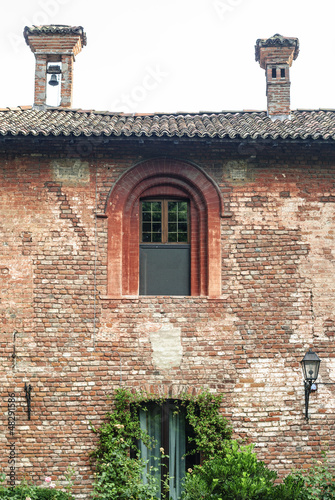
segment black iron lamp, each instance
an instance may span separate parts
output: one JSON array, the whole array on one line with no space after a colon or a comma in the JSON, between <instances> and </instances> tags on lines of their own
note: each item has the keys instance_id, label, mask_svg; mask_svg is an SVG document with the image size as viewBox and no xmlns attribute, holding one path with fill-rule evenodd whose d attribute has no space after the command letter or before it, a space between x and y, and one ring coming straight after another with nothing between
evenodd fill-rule
<instances>
[{"instance_id":1,"label":"black iron lamp","mask_svg":"<svg viewBox=\"0 0 335 500\"><path fill-rule=\"evenodd\" d=\"M314 383L318 376L320 364L321 361L317 354L310 349L305 355L301 362L304 377L305 393L305 417L308 421L309 415L308 417L308 412L309 396L312 391L317 389Z\"/></svg>"}]
</instances>

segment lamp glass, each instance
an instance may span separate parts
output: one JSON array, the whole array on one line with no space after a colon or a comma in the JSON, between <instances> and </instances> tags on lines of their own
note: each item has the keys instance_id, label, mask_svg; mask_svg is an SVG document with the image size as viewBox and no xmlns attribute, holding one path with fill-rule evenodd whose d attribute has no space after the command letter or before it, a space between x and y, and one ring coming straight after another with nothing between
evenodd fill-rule
<instances>
[{"instance_id":1,"label":"lamp glass","mask_svg":"<svg viewBox=\"0 0 335 500\"><path fill-rule=\"evenodd\" d=\"M319 371L320 363L321 361L319 357L310 349L305 355L302 361L301 362L305 381L313 381L317 379Z\"/></svg>"}]
</instances>

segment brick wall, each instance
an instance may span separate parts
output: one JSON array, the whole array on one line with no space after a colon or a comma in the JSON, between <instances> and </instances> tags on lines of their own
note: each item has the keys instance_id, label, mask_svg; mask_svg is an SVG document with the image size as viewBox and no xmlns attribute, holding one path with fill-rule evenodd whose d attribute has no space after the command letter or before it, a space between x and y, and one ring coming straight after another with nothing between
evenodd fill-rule
<instances>
[{"instance_id":1,"label":"brick wall","mask_svg":"<svg viewBox=\"0 0 335 500\"><path fill-rule=\"evenodd\" d=\"M224 153L213 145L171 146L165 143L159 149L127 145L125 157L119 148L83 158L11 153L0 164L1 217L0 222L1 259L0 263L1 371L0 464L8 475L9 441L15 439L17 479L27 476L41 482L47 474L57 480L71 463L77 471L75 490L77 498L89 498L93 470L89 462L89 453L96 441L88 423L100 424L110 404L106 396L121 385L148 390L176 397L184 391L199 391L204 387L226 394L222 412L231 419L236 434L256 443L258 456L284 474L294 465L306 466L324 450L330 450L330 460L335 460L334 425L334 385L322 385L310 396L310 422L304 420L303 382L299 362L310 345L321 357L320 382L333 382L335 377L333 341L335 332L334 237L334 182L335 159L330 151L316 147L307 151L297 146L292 150L260 149L249 156L246 150L227 147ZM196 163L220 188L228 217L221 218L222 298L192 297L161 297L109 298L107 294L107 269L108 219L94 214L103 214L112 188L123 173L143 159L155 158L159 153ZM11 438L8 427L8 394L15 392L16 427ZM24 383L32 384L31 421L27 417Z\"/></svg>"}]
</instances>

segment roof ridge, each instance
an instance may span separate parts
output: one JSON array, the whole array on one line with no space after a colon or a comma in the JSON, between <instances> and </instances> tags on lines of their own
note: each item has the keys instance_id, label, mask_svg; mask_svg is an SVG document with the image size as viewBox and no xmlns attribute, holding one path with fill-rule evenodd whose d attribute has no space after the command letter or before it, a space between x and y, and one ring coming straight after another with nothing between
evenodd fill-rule
<instances>
[{"instance_id":1,"label":"roof ridge","mask_svg":"<svg viewBox=\"0 0 335 500\"><path fill-rule=\"evenodd\" d=\"M199 110L201 111L180 111L170 112L166 111L152 112L132 112L134 113L119 111L72 108L57 106L47 106L43 108L36 108L31 105L20 105L16 106L11 106L0 108L0 111L19 111L34 110L39 112L52 111L73 112L102 115L131 117L178 116L180 115L185 116L212 115L231 114L257 114L268 113L265 109L261 110L257 109L227 110L211 111ZM335 108L298 108L294 110L291 110L291 114L298 112L318 112L322 111L331 112L335 112Z\"/></svg>"}]
</instances>

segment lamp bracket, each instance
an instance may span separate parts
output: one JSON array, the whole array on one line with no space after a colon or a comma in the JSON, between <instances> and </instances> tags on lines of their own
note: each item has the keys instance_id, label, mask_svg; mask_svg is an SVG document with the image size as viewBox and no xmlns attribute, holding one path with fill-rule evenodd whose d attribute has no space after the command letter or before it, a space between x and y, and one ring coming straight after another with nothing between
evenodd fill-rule
<instances>
[{"instance_id":1,"label":"lamp bracket","mask_svg":"<svg viewBox=\"0 0 335 500\"><path fill-rule=\"evenodd\" d=\"M29 384L28 386L26 382L24 387L26 399L27 405L28 420L32 419L31 418L31 394L32 386Z\"/></svg>"}]
</instances>

